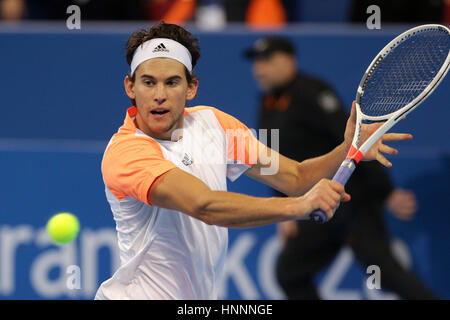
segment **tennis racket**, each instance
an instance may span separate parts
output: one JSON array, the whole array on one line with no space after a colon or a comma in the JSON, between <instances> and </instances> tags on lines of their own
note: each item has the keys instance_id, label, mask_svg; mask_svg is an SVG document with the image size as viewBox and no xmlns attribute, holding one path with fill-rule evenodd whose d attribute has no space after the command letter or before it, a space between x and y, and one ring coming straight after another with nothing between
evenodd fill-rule
<instances>
[{"instance_id":1,"label":"tennis racket","mask_svg":"<svg viewBox=\"0 0 450 320\"><path fill-rule=\"evenodd\" d=\"M415 27L401 34L384 47L371 63L361 80L356 95L356 127L352 145L347 156L334 176L333 180L345 185L355 169L358 163L369 149L393 126L421 104L433 91L447 74L450 62L450 31L446 26L432 24ZM384 122L361 146L360 139L362 123ZM320 210L315 210L310 215L310 219L319 223L327 222L326 214Z\"/></svg>"}]
</instances>

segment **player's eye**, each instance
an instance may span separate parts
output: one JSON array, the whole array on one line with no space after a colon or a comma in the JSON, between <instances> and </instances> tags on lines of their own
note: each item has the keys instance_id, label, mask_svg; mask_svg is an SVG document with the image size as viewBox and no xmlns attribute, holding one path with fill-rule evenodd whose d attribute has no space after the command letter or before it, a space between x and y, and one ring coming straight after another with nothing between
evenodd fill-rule
<instances>
[{"instance_id":1,"label":"player's eye","mask_svg":"<svg viewBox=\"0 0 450 320\"><path fill-rule=\"evenodd\" d=\"M154 84L154 81L150 80L143 80L143 82L146 86L150 86Z\"/></svg>"},{"instance_id":2,"label":"player's eye","mask_svg":"<svg viewBox=\"0 0 450 320\"><path fill-rule=\"evenodd\" d=\"M169 86L176 86L178 83L178 81L174 80L170 80L165 83Z\"/></svg>"}]
</instances>

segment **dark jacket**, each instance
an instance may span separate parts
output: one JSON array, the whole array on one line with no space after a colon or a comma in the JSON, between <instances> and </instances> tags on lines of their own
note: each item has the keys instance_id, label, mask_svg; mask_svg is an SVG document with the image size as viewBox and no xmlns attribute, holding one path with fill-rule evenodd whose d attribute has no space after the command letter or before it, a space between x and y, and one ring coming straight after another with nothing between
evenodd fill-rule
<instances>
[{"instance_id":1,"label":"dark jacket","mask_svg":"<svg viewBox=\"0 0 450 320\"><path fill-rule=\"evenodd\" d=\"M322 80L299 72L292 82L285 86L274 90L270 93L264 94L261 98L260 129L280 129L279 142L279 153L300 162L306 159L322 155L330 151L343 141L346 124L348 117L339 98L331 87ZM346 191L352 195L352 201L354 205L367 205L371 203L383 203L393 188L386 170L376 161L360 162L346 186Z\"/></svg>"}]
</instances>

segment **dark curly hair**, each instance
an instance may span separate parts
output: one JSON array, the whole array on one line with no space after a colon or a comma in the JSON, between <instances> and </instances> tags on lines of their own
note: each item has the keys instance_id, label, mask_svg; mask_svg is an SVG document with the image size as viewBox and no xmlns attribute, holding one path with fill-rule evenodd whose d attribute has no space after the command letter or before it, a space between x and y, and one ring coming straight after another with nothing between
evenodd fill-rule
<instances>
[{"instance_id":1,"label":"dark curly hair","mask_svg":"<svg viewBox=\"0 0 450 320\"><path fill-rule=\"evenodd\" d=\"M194 68L200 56L199 40L186 30L178 25L165 23L166 22L161 22L148 29L139 29L133 32L127 42L125 47L126 51L126 59L128 64L130 65L135 51L140 45L149 40L155 38L167 38L178 42L187 48L191 55L192 59L192 67ZM194 73L190 73L185 66L185 72L188 83L198 79ZM129 74L131 81L135 82L135 74L131 75Z\"/></svg>"}]
</instances>

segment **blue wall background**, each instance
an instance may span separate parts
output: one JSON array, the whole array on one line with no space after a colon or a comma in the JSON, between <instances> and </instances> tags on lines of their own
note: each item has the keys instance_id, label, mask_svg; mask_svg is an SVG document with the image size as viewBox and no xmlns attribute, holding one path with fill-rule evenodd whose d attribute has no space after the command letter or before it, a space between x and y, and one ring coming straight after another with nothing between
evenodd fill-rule
<instances>
[{"instance_id":1,"label":"blue wall background","mask_svg":"<svg viewBox=\"0 0 450 320\"><path fill-rule=\"evenodd\" d=\"M100 282L106 279L117 265L113 219L105 198L100 169L102 153L110 137L122 123L129 102L123 90L123 80L128 68L125 59L124 45L129 35L138 25L83 24L80 31L67 31L63 24L27 24L20 26L0 25L1 114L0 137L0 200L0 299L91 299ZM415 137L412 143L399 143L401 154L393 158L392 176L397 185L415 190L419 203L419 212L412 222L400 222L387 213L386 220L393 237L393 245L401 261L414 270L442 298L450 299L449 251L450 139L448 124L450 92L450 80L448 76L434 94L396 130L411 132ZM392 38L410 26L403 26L372 31L357 27L312 25L291 26L280 32L298 44L300 66L303 70L322 77L334 86L347 106L351 105L360 77L376 53ZM251 74L251 64L242 58L242 51L263 34L239 28L232 28L220 33L209 33L189 28L201 39L202 55L197 70L200 80L199 95L190 105L200 104L215 106L235 116L252 128L257 128L257 101L258 91ZM229 299L279 299L283 296L273 276L273 266L280 246L274 225L252 229L230 230L229 258L221 297ZM326 298L356 299L395 298L392 294L364 289L367 275L354 259L348 248L344 248L330 267L320 271L316 281ZM77 241L62 247L51 244L42 228L53 213L71 211L81 219L82 231ZM230 190L259 196L270 196L269 188L243 177L228 185ZM68 289L66 281L71 274L66 272L69 265L79 266L81 271L81 289Z\"/></svg>"}]
</instances>

